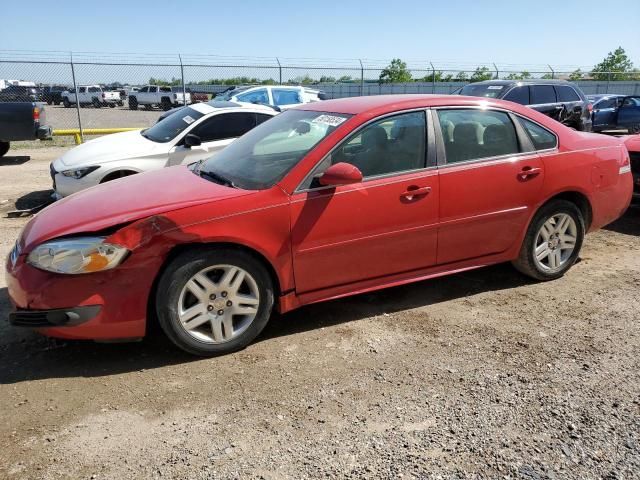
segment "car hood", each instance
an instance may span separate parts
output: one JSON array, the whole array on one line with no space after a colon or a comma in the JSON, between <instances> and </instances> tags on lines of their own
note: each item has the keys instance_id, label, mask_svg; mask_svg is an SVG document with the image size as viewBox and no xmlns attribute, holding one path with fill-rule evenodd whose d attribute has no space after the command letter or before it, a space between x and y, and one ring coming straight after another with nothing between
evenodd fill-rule
<instances>
[{"instance_id":1,"label":"car hood","mask_svg":"<svg viewBox=\"0 0 640 480\"><path fill-rule=\"evenodd\" d=\"M73 148L55 161L54 167L59 171L66 168L89 166L127 158L152 155L161 152L167 152L170 144L152 142L141 135L139 130L101 136Z\"/></svg>"},{"instance_id":2,"label":"car hood","mask_svg":"<svg viewBox=\"0 0 640 480\"><path fill-rule=\"evenodd\" d=\"M76 234L98 232L112 227L174 210L239 196L251 195L256 192L223 186L203 179L184 166L176 166L142 174L134 175L86 189L56 202L38 213L26 226L21 236L20 245L23 252L28 253L38 244L54 238Z\"/></svg>"},{"instance_id":3,"label":"car hood","mask_svg":"<svg viewBox=\"0 0 640 480\"><path fill-rule=\"evenodd\" d=\"M626 137L625 138L624 142L629 152L640 152L640 135L635 135Z\"/></svg>"}]
</instances>

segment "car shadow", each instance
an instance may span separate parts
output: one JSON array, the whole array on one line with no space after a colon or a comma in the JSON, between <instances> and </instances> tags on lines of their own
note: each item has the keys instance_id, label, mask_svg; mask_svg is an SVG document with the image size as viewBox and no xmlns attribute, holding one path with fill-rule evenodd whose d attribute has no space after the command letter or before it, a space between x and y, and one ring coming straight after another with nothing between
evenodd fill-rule
<instances>
[{"instance_id":1,"label":"car shadow","mask_svg":"<svg viewBox=\"0 0 640 480\"><path fill-rule=\"evenodd\" d=\"M32 158L29 156L5 156L0 158L0 166L11 166L20 165L27 162Z\"/></svg>"},{"instance_id":2,"label":"car shadow","mask_svg":"<svg viewBox=\"0 0 640 480\"><path fill-rule=\"evenodd\" d=\"M626 212L625 215L614 222L604 227L604 230L607 230L628 235L636 236L640 236L640 203L633 203Z\"/></svg>"},{"instance_id":3,"label":"car shadow","mask_svg":"<svg viewBox=\"0 0 640 480\"><path fill-rule=\"evenodd\" d=\"M16 199L15 204L16 209L21 210L31 209L44 204L52 203L53 201L52 197L53 191L51 188L46 190L42 190L30 192Z\"/></svg>"},{"instance_id":4,"label":"car shadow","mask_svg":"<svg viewBox=\"0 0 640 480\"><path fill-rule=\"evenodd\" d=\"M159 332L159 328L151 328L148 336L140 342L130 343L97 343L90 341L63 341L46 338L28 329L9 326L7 320L10 308L7 289L3 287L0 291L0 318L6 321L0 322L0 384L10 384L39 379L77 377L100 377L140 370L148 370L188 362L202 360L184 353L176 348ZM293 335L320 328L343 324L373 316L402 311L490 291L513 288L529 283L528 279L518 273L509 265L503 264L467 272L308 306L284 315L275 314L262 334L255 342L264 342L275 338Z\"/></svg>"}]
</instances>

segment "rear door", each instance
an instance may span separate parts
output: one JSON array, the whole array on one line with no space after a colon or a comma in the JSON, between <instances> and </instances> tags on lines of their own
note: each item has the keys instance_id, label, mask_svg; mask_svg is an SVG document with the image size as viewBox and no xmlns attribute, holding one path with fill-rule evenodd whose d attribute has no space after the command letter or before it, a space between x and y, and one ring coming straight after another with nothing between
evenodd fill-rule
<instances>
[{"instance_id":1,"label":"rear door","mask_svg":"<svg viewBox=\"0 0 640 480\"><path fill-rule=\"evenodd\" d=\"M593 127L599 129L611 128L615 125L617 109L618 97L614 97L610 98L605 98L596 103L593 108Z\"/></svg>"},{"instance_id":2,"label":"rear door","mask_svg":"<svg viewBox=\"0 0 640 480\"><path fill-rule=\"evenodd\" d=\"M629 96L624 98L618 110L617 122L618 126L627 128L637 126L640 128L640 97Z\"/></svg>"},{"instance_id":3,"label":"rear door","mask_svg":"<svg viewBox=\"0 0 640 480\"><path fill-rule=\"evenodd\" d=\"M563 109L558 103L555 89L553 85L530 85L530 107L557 120Z\"/></svg>"},{"instance_id":4,"label":"rear door","mask_svg":"<svg viewBox=\"0 0 640 480\"><path fill-rule=\"evenodd\" d=\"M437 108L438 159L440 183L440 221L437 260L439 265L502 253L512 247L525 227L531 210L536 203L543 184L544 166L519 124L515 116L505 111L464 108Z\"/></svg>"}]
</instances>

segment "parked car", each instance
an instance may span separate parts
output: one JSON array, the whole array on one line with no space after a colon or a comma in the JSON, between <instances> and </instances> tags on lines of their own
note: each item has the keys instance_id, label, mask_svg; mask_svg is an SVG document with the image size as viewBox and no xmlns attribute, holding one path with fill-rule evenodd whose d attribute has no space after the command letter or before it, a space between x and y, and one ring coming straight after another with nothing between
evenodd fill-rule
<instances>
[{"instance_id":1,"label":"parked car","mask_svg":"<svg viewBox=\"0 0 640 480\"><path fill-rule=\"evenodd\" d=\"M103 91L108 92L113 92L117 93L119 97L119 101L115 102L119 106L123 106L125 101L127 100L127 93L126 89L120 86L112 85L107 85L101 87Z\"/></svg>"},{"instance_id":2,"label":"parked car","mask_svg":"<svg viewBox=\"0 0 640 480\"><path fill-rule=\"evenodd\" d=\"M38 102L42 100L41 96L38 90L35 86L11 85L0 91L0 102L28 102L26 103Z\"/></svg>"},{"instance_id":3,"label":"parked car","mask_svg":"<svg viewBox=\"0 0 640 480\"><path fill-rule=\"evenodd\" d=\"M65 86L59 85L43 86L40 92L42 101L47 103L49 105L60 105L62 102L62 93L68 88Z\"/></svg>"},{"instance_id":4,"label":"parked car","mask_svg":"<svg viewBox=\"0 0 640 480\"><path fill-rule=\"evenodd\" d=\"M217 101L228 101L270 105L285 108L289 108L296 105L318 101L326 99L326 95L322 91L299 86L243 86L239 87L233 87L223 92L217 94L213 99Z\"/></svg>"},{"instance_id":5,"label":"parked car","mask_svg":"<svg viewBox=\"0 0 640 480\"><path fill-rule=\"evenodd\" d=\"M609 130L626 129L629 133L634 134L640 133L640 96L614 95L606 94L608 95L588 95L587 97L593 104L593 111L592 116L593 126L593 130L598 132Z\"/></svg>"},{"instance_id":6,"label":"parked car","mask_svg":"<svg viewBox=\"0 0 640 480\"><path fill-rule=\"evenodd\" d=\"M92 188L56 203L37 214L24 228L7 263L8 292L15 309L10 315L11 324L36 328L49 336L109 340L144 337L148 319L157 319L168 337L179 347L196 355L219 355L243 348L263 330L274 308L284 313L304 305L508 261L535 280L553 280L565 274L578 258L585 234L618 218L627 209L633 188L627 151L619 138L574 131L531 109L500 100L450 96L392 95L350 98L305 104L280 114L247 133L213 157L190 166L171 167Z\"/></svg>"},{"instance_id":7,"label":"parked car","mask_svg":"<svg viewBox=\"0 0 640 480\"><path fill-rule=\"evenodd\" d=\"M193 92L191 89L187 89L187 92L190 94L192 103L208 102L209 100L209 96L207 93L199 92Z\"/></svg>"},{"instance_id":8,"label":"parked car","mask_svg":"<svg viewBox=\"0 0 640 480\"><path fill-rule=\"evenodd\" d=\"M53 187L58 197L64 197L89 187L137 173L158 169L168 166L190 163L206 158L225 147L235 139L278 113L266 107L235 104L213 107L208 104L198 104L188 107L147 129L118 133L100 137L73 148L51 164Z\"/></svg>"},{"instance_id":9,"label":"parked car","mask_svg":"<svg viewBox=\"0 0 640 480\"><path fill-rule=\"evenodd\" d=\"M119 92L111 91L105 91L98 85L88 85L86 86L78 86L78 94L73 88L62 93L62 101L65 108L67 108L76 103L76 99L78 99L80 106L92 105L96 108L100 108L106 106L113 108L117 105L121 103Z\"/></svg>"},{"instance_id":10,"label":"parked car","mask_svg":"<svg viewBox=\"0 0 640 480\"><path fill-rule=\"evenodd\" d=\"M0 103L0 157L4 156L9 150L11 141L19 141L41 139L41 140L50 139L52 132L51 127L46 124L46 114L44 105L35 103L19 102L7 102L5 103Z\"/></svg>"},{"instance_id":11,"label":"parked car","mask_svg":"<svg viewBox=\"0 0 640 480\"><path fill-rule=\"evenodd\" d=\"M528 106L574 129L587 132L592 130L592 122L591 117L592 105L578 86L572 83L560 80L490 80L468 84L459 91L460 95L494 98L506 100Z\"/></svg>"},{"instance_id":12,"label":"parked car","mask_svg":"<svg viewBox=\"0 0 640 480\"><path fill-rule=\"evenodd\" d=\"M182 91L173 91L172 87L166 86L148 85L139 89L137 92L131 91L128 98L128 102L130 110L137 110L140 105L150 108L157 106L164 110L168 110L176 106L183 105L192 103L190 93L186 93L186 102L185 97Z\"/></svg>"},{"instance_id":13,"label":"parked car","mask_svg":"<svg viewBox=\"0 0 640 480\"><path fill-rule=\"evenodd\" d=\"M636 135L625 138L625 144L629 152L630 157L631 169L633 177L634 191L634 200L640 200L640 135Z\"/></svg>"}]
</instances>

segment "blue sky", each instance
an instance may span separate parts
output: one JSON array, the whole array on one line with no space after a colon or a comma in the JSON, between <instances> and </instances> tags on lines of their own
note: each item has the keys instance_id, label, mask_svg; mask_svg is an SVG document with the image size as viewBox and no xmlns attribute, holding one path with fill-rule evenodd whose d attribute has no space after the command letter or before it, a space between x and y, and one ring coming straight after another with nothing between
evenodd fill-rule
<instances>
[{"instance_id":1,"label":"blue sky","mask_svg":"<svg viewBox=\"0 0 640 480\"><path fill-rule=\"evenodd\" d=\"M610 6L600 0L564 1L537 0L528 2L463 0L429 2L424 0L306 1L251 0L234 2L186 1L83 2L67 1L61 3L31 1L27 7L21 2L5 2L2 8L2 27L0 31L0 50L43 50L154 53L174 53L272 57L343 58L430 60L435 63L484 64L495 62L500 64L592 66L618 46L625 48L635 65L640 68L640 5L637 0L618 0Z\"/></svg>"}]
</instances>

